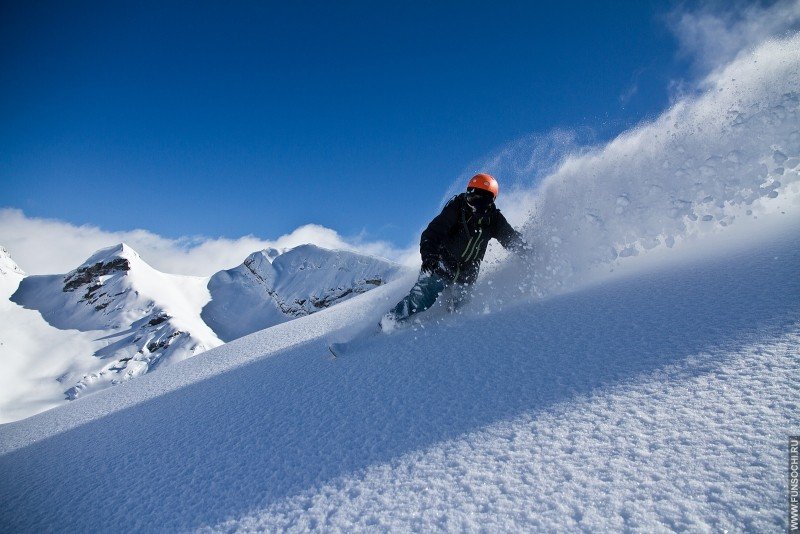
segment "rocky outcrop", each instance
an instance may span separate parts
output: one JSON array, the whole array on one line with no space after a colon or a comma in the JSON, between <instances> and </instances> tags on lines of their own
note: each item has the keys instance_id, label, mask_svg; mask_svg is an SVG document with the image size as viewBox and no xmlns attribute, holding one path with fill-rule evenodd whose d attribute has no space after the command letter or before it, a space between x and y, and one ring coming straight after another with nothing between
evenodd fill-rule
<instances>
[{"instance_id":1,"label":"rocky outcrop","mask_svg":"<svg viewBox=\"0 0 800 534\"><path fill-rule=\"evenodd\" d=\"M346 251L324 249L311 245L303 245L274 257L266 251L260 251L249 256L239 267L218 273L211 278L208 285L212 298L203 311L202 318L222 340L228 341L273 325L317 312L384 284L399 273L400 267L387 260Z\"/></svg>"}]
</instances>

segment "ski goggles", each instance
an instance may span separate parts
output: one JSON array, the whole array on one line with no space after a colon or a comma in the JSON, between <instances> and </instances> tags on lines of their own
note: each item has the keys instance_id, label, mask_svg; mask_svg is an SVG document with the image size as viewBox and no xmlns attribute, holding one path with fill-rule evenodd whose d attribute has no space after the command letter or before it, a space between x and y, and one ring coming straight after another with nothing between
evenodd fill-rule
<instances>
[{"instance_id":1,"label":"ski goggles","mask_svg":"<svg viewBox=\"0 0 800 534\"><path fill-rule=\"evenodd\" d=\"M494 197L490 192L474 189L468 192L466 199L469 204L475 208L488 208L494 201Z\"/></svg>"}]
</instances>

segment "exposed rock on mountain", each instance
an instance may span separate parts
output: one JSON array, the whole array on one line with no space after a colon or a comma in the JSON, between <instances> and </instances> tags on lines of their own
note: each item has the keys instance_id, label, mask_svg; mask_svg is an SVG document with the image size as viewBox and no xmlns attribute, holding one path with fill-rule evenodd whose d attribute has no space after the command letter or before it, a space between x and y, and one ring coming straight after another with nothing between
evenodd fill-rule
<instances>
[{"instance_id":1,"label":"exposed rock on mountain","mask_svg":"<svg viewBox=\"0 0 800 534\"><path fill-rule=\"evenodd\" d=\"M85 393L137 377L163 364L183 360L222 343L200 319L199 313L208 296L204 278L170 275L155 270L146 263L127 245L122 244L98 252L76 269L65 275L33 276L24 279L12 297L12 301L30 309L38 310L49 324L60 329L72 329L91 333L94 339L105 343L93 353L98 358L95 368L69 371L58 378L67 388L64 392L67 399L74 399Z\"/></svg>"},{"instance_id":2,"label":"exposed rock on mountain","mask_svg":"<svg viewBox=\"0 0 800 534\"><path fill-rule=\"evenodd\" d=\"M0 385L8 390L0 398L0 422L12 420L142 375L158 367L183 360L251 332L315 312L385 283L401 269L389 261L344 251L330 251L309 244L285 252L269 249L253 253L239 267L218 273L209 278L165 274L151 267L129 246L122 244L99 251L74 270L62 275L27 276L0 247L0 275L5 323L0 330L0 354L9 364L5 370L10 378Z\"/></svg>"},{"instance_id":3,"label":"exposed rock on mountain","mask_svg":"<svg viewBox=\"0 0 800 534\"><path fill-rule=\"evenodd\" d=\"M399 267L386 260L345 251L326 250L312 245L303 245L272 258L269 250L253 253L238 267L218 273L211 277L209 284L211 300L203 309L202 318L222 340L228 341L273 325L313 313L381 285L398 273Z\"/></svg>"}]
</instances>

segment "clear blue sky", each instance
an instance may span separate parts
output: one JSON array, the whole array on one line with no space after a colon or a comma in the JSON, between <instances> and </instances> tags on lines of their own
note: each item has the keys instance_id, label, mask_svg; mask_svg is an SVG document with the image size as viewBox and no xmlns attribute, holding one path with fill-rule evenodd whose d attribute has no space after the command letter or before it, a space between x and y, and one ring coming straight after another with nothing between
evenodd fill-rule
<instances>
[{"instance_id":1,"label":"clear blue sky","mask_svg":"<svg viewBox=\"0 0 800 534\"><path fill-rule=\"evenodd\" d=\"M251 233L270 239L306 223L320 223L350 237L365 230L368 237L406 246L434 213L447 186L472 162L520 136L559 127L590 127L607 137L662 110L668 103L668 81L686 74L663 16L674 6L668 2L468 2L157 2L2 2L0 20L0 206L21 208L30 216L51 217L112 230L143 228L166 236L197 235L236 237ZM639 89L628 99L621 99L634 85Z\"/></svg>"}]
</instances>

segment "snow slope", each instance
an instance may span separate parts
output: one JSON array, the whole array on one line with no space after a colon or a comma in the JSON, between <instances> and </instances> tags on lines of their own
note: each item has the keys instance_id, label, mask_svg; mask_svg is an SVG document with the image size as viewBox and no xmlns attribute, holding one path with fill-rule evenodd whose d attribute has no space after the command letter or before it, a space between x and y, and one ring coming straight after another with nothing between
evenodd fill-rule
<instances>
[{"instance_id":1,"label":"snow slope","mask_svg":"<svg viewBox=\"0 0 800 534\"><path fill-rule=\"evenodd\" d=\"M202 318L222 340L229 341L282 322L310 314L381 285L397 276L399 269L397 265L382 259L340 250L331 251L311 245L302 245L276 256L273 249L252 253L239 267L217 273L211 277L208 285L212 299L203 309Z\"/></svg>"},{"instance_id":2,"label":"snow slope","mask_svg":"<svg viewBox=\"0 0 800 534\"><path fill-rule=\"evenodd\" d=\"M16 277L21 279L25 274L12 259L8 250L1 246L0 247L0 276L0 280L6 281Z\"/></svg>"},{"instance_id":3,"label":"snow slope","mask_svg":"<svg viewBox=\"0 0 800 534\"><path fill-rule=\"evenodd\" d=\"M64 402L64 385L55 379L72 369L92 367L94 359L90 355L101 346L76 330L58 330L49 325L38 312L25 309L11 302L10 298L17 290L25 274L13 261L5 249L0 249L0 336L0 359L3 371L0 375L0 423L16 420L50 408Z\"/></svg>"},{"instance_id":4,"label":"snow slope","mask_svg":"<svg viewBox=\"0 0 800 534\"><path fill-rule=\"evenodd\" d=\"M709 529L776 531L784 526L785 436L797 427L800 331L800 224L793 222L765 228L761 239L708 259L618 278L586 289L486 315L474 308L461 317L367 341L352 355L334 361L326 358L325 344L342 324L360 323L398 297L410 282L389 284L322 312L264 330L142 378L25 420L0 427L1 523L7 530L30 531L42 528L161 530L208 528L487 528L551 530L573 528L658 530Z\"/></svg>"}]
</instances>

